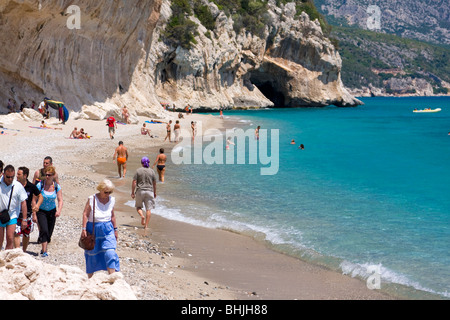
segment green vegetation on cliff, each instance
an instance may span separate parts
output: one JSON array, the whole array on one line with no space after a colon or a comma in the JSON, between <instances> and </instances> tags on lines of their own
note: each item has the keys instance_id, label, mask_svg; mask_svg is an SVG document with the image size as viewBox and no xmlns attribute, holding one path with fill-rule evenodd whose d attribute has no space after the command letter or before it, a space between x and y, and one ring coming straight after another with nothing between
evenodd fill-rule
<instances>
[{"instance_id":1,"label":"green vegetation on cliff","mask_svg":"<svg viewBox=\"0 0 450 320\"><path fill-rule=\"evenodd\" d=\"M435 93L445 93L447 90L441 86L441 81L450 82L450 47L442 46L416 40L401 38L394 35L359 29L352 27L341 27L333 26L332 37L339 39L339 51L343 60L342 71L342 79L344 84L351 88L360 88L371 84L376 87L383 87L383 81L394 77L399 79L410 78L423 78L432 85Z\"/></svg>"},{"instance_id":2,"label":"green vegetation on cliff","mask_svg":"<svg viewBox=\"0 0 450 320\"><path fill-rule=\"evenodd\" d=\"M166 40L176 46L179 45L186 49L190 49L195 42L195 37L197 25L188 17L194 14L199 20L209 31L213 31L215 24L215 20L208 7L200 0L171 0L171 8L173 13L163 34ZM257 36L263 36L269 18L267 13L268 7L268 0L208 0L213 3L228 16L233 18L234 23L233 27L236 32L240 32L244 28L249 32ZM314 4L313 0L296 0L292 1L286 0L276 0L277 5L295 2L296 6L296 16L299 16L302 12L306 12L312 20L318 19L323 31L328 34L330 29L323 16L319 13Z\"/></svg>"}]
</instances>

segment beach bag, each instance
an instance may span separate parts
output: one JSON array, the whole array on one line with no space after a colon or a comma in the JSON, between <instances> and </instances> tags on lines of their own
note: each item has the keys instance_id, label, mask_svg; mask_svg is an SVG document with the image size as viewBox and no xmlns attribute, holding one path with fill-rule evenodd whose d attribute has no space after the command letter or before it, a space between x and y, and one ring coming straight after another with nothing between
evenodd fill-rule
<instances>
[{"instance_id":1,"label":"beach bag","mask_svg":"<svg viewBox=\"0 0 450 320\"><path fill-rule=\"evenodd\" d=\"M8 209L4 209L0 214L0 222L3 224L5 224L10 221L9 209L10 209L11 200L13 192L14 186L12 186L11 191L11 192L8 205Z\"/></svg>"},{"instance_id":2,"label":"beach bag","mask_svg":"<svg viewBox=\"0 0 450 320\"><path fill-rule=\"evenodd\" d=\"M95 194L93 197L93 232L91 235L88 231L86 237L80 236L79 242L78 243L79 247L85 250L93 250L95 246Z\"/></svg>"}]
</instances>

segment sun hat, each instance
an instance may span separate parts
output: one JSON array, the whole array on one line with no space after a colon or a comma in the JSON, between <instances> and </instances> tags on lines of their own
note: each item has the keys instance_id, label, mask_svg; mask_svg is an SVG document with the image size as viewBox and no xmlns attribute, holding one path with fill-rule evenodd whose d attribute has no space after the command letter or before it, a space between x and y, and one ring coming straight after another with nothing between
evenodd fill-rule
<instances>
[{"instance_id":1,"label":"sun hat","mask_svg":"<svg viewBox=\"0 0 450 320\"><path fill-rule=\"evenodd\" d=\"M141 162L144 166L144 167L148 168L150 163L150 160L146 157L142 157Z\"/></svg>"}]
</instances>

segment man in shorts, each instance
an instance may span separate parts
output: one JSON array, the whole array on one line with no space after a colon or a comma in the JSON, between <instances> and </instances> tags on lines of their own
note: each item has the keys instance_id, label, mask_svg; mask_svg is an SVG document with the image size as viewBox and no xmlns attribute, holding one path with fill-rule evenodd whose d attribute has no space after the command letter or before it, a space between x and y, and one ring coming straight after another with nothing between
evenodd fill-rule
<instances>
[{"instance_id":1,"label":"man in shorts","mask_svg":"<svg viewBox=\"0 0 450 320\"><path fill-rule=\"evenodd\" d=\"M113 116L109 116L111 117L108 117L106 121L107 121L108 130L110 137L110 139L114 139L115 129L117 129L117 126L115 118Z\"/></svg>"},{"instance_id":2,"label":"man in shorts","mask_svg":"<svg viewBox=\"0 0 450 320\"><path fill-rule=\"evenodd\" d=\"M4 174L0 179L0 212L5 210L9 215L9 220L4 222L0 222L0 248L2 247L6 229L6 244L5 248L6 250L14 248L14 233L16 228L17 220L21 211L23 215L22 227L26 229L26 211L27 213L26 203L27 195L24 188L21 183L15 180L15 168L11 165L7 165L4 169Z\"/></svg>"},{"instance_id":3,"label":"man in shorts","mask_svg":"<svg viewBox=\"0 0 450 320\"><path fill-rule=\"evenodd\" d=\"M145 226L145 229L148 229L148 226L151 215L151 210L155 208L156 188L156 176L154 171L150 167L150 161L146 156L141 159L142 168L138 168L133 178L131 196L135 201L135 206L137 211L141 218L141 224ZM143 210L145 205L146 214L144 217Z\"/></svg>"},{"instance_id":4,"label":"man in shorts","mask_svg":"<svg viewBox=\"0 0 450 320\"><path fill-rule=\"evenodd\" d=\"M126 167L126 163L128 159L128 155L127 148L123 145L123 141L119 141L119 145L115 150L115 152L113 156L113 160L115 160L117 155L117 164L118 168L119 178L122 178L121 171L122 167L123 169L123 178L125 178L127 168Z\"/></svg>"},{"instance_id":5,"label":"man in shorts","mask_svg":"<svg viewBox=\"0 0 450 320\"><path fill-rule=\"evenodd\" d=\"M37 221L36 214L39 208L39 205L43 202L43 197L40 191L35 184L31 183L28 179L29 173L29 169L26 167L19 167L17 171L17 181L21 183L25 189L28 197L26 201L27 211L26 227L25 228L22 226L23 216L22 212L18 219L15 232L14 245L16 249L20 247L20 237L22 234L22 242L23 252L26 252L27 246L28 248L30 234L33 230L33 225L34 227L32 216L34 214L35 221Z\"/></svg>"}]
</instances>

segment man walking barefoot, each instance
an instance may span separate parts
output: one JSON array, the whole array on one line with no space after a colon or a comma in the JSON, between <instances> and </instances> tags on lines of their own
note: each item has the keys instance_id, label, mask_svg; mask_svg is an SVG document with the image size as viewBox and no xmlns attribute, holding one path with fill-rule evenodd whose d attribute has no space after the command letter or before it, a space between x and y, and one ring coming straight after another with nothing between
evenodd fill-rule
<instances>
[{"instance_id":1,"label":"man walking barefoot","mask_svg":"<svg viewBox=\"0 0 450 320\"><path fill-rule=\"evenodd\" d=\"M146 156L141 159L142 168L138 168L133 178L131 196L135 201L135 206L137 211L141 218L141 224L145 226L145 229L148 229L148 226L151 215L151 209L155 209L156 187L156 178L154 170L150 168L150 161ZM146 214L144 217L143 210L145 205Z\"/></svg>"},{"instance_id":2,"label":"man walking barefoot","mask_svg":"<svg viewBox=\"0 0 450 320\"><path fill-rule=\"evenodd\" d=\"M115 160L117 155L117 164L118 168L119 178L125 178L127 168L126 167L126 163L128 159L128 155L127 148L123 145L123 141L119 141L119 145L115 150L115 152L113 156L113 161ZM123 177L121 173L123 167Z\"/></svg>"}]
</instances>

